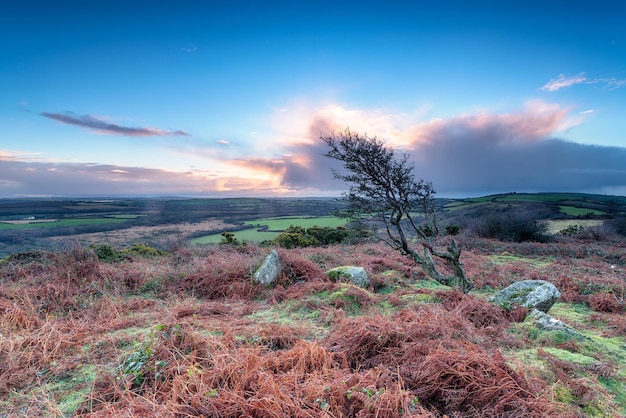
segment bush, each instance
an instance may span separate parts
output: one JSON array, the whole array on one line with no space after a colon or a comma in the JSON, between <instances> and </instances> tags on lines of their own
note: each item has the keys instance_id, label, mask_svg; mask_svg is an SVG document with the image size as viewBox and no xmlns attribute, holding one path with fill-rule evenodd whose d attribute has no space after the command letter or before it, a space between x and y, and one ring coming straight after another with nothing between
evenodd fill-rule
<instances>
[{"instance_id":1,"label":"bush","mask_svg":"<svg viewBox=\"0 0 626 418\"><path fill-rule=\"evenodd\" d=\"M626 216L621 216L610 220L606 222L617 234L623 236L621 237L626 237Z\"/></svg>"},{"instance_id":2,"label":"bush","mask_svg":"<svg viewBox=\"0 0 626 418\"><path fill-rule=\"evenodd\" d=\"M123 253L128 254L141 256L146 257L154 257L163 256L167 254L166 252L153 247L149 246L145 244L135 244L128 249L123 251Z\"/></svg>"},{"instance_id":3,"label":"bush","mask_svg":"<svg viewBox=\"0 0 626 418\"><path fill-rule=\"evenodd\" d=\"M547 231L547 226L536 218L528 214L511 212L503 212L489 216L478 222L475 228L475 232L481 237L486 238L495 238L502 241L519 242L535 241L536 242L545 242L548 240Z\"/></svg>"},{"instance_id":4,"label":"bush","mask_svg":"<svg viewBox=\"0 0 626 418\"><path fill-rule=\"evenodd\" d=\"M98 260L105 262L110 262L108 263L119 261L123 259L123 256L121 252L114 249L111 245L105 244L101 245L93 245L89 247L96 253Z\"/></svg>"},{"instance_id":5,"label":"bush","mask_svg":"<svg viewBox=\"0 0 626 418\"><path fill-rule=\"evenodd\" d=\"M360 235L359 231L354 230L343 227L338 227L334 228L328 227L313 226L307 229L297 226L292 225L283 232L274 238L271 242L272 243L284 248L289 249L300 247L321 246L331 245L341 243Z\"/></svg>"},{"instance_id":6,"label":"bush","mask_svg":"<svg viewBox=\"0 0 626 418\"><path fill-rule=\"evenodd\" d=\"M448 235L456 235L458 234L460 230L460 226L456 224L450 224L445 227L445 230Z\"/></svg>"}]
</instances>

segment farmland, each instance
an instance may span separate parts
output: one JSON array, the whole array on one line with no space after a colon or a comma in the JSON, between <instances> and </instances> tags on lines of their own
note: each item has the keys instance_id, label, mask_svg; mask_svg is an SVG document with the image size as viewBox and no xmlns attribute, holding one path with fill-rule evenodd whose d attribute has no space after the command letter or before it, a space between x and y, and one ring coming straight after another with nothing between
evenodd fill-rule
<instances>
[{"instance_id":1,"label":"farmland","mask_svg":"<svg viewBox=\"0 0 626 418\"><path fill-rule=\"evenodd\" d=\"M57 219L49 219L38 221L14 221L0 222L0 230L14 230L36 228L74 227L86 225L99 225L125 222L125 218L109 217L111 218L76 218L56 220Z\"/></svg>"},{"instance_id":2,"label":"farmland","mask_svg":"<svg viewBox=\"0 0 626 418\"><path fill-rule=\"evenodd\" d=\"M253 222L258 219L299 217L307 224L307 218L328 217L332 211L341 208L341 204L335 199L276 199L232 198L228 199L142 199L78 201L46 199L0 200L0 257L16 252L34 249L55 249L62 240L73 240L83 245L102 244L109 240L117 246L128 246L138 241L159 247L166 247L176 241L185 241L207 236L219 236L220 232L246 230L252 242L263 236L252 236Z\"/></svg>"},{"instance_id":3,"label":"farmland","mask_svg":"<svg viewBox=\"0 0 626 418\"><path fill-rule=\"evenodd\" d=\"M235 237L240 241L259 243L263 241L270 240L292 225L308 228L313 226L328 227L336 227L346 225L346 220L335 217L286 217L284 218L272 218L258 219L244 222L244 225L253 227L253 229L246 229L238 231L234 233ZM214 234L195 238L190 241L193 244L202 244L219 243L223 237L219 234Z\"/></svg>"}]
</instances>

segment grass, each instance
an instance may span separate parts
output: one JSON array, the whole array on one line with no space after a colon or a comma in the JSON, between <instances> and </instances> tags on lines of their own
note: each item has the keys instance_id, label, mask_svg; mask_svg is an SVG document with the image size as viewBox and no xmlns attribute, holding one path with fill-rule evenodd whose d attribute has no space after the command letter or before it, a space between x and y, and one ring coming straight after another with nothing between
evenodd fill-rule
<instances>
[{"instance_id":1,"label":"grass","mask_svg":"<svg viewBox=\"0 0 626 418\"><path fill-rule=\"evenodd\" d=\"M600 210L584 208L580 207L570 206L559 205L560 212L570 216L585 216L590 215L594 216L601 215L605 215L606 212Z\"/></svg>"},{"instance_id":2,"label":"grass","mask_svg":"<svg viewBox=\"0 0 626 418\"><path fill-rule=\"evenodd\" d=\"M18 224L0 223L0 230L26 229L35 228L72 227L82 225L96 225L112 223L119 223L124 222L129 218L110 218L81 218L63 219L53 222L39 222L35 221L31 223Z\"/></svg>"},{"instance_id":3,"label":"grass","mask_svg":"<svg viewBox=\"0 0 626 418\"><path fill-rule=\"evenodd\" d=\"M218 246L204 248L182 247L173 253L149 258L134 254L115 263L102 263L85 249L66 250L46 260L1 261L0 270L0 416L209 416L380 417L501 416L524 417L528 416L593 417L626 415L626 342L621 324L626 312L602 313L589 308L587 292L574 285L579 282L598 284L597 291L618 287L623 266L608 268L615 260L602 258L624 243L594 243L593 254L569 252L565 242L552 254L532 254L533 246L508 243L506 253L496 241L478 250L469 249L462 254L469 275L476 277L477 289L466 295L423 277L412 262L381 244L279 250L286 271L277 284L268 288L252 283L250 275L270 250L251 245L234 248ZM513 277L550 279L568 296L551 307L550 314L579 330L585 339L576 340L559 333L541 331L529 322L515 322L483 297ZM325 270L342 265L364 265L373 282L367 290L342 282L334 283L324 277ZM557 254L573 254L563 261Z\"/></svg>"},{"instance_id":4,"label":"grass","mask_svg":"<svg viewBox=\"0 0 626 418\"><path fill-rule=\"evenodd\" d=\"M248 229L234 232L235 236L240 242L243 241L258 243L267 240L271 240L290 226L299 226L305 228L309 228L313 226L328 227L336 227L345 225L345 219L334 217L302 217L295 216L291 217L271 218L259 219L245 222L246 225L254 225L255 229ZM190 241L193 244L213 244L218 243L223 239L219 233L195 238ZM262 227L266 227L266 230L258 231Z\"/></svg>"},{"instance_id":5,"label":"grass","mask_svg":"<svg viewBox=\"0 0 626 418\"><path fill-rule=\"evenodd\" d=\"M491 255L489 258L491 262L497 265L508 265L514 263L523 263L531 265L538 268L544 268L550 266L553 262L549 260L526 257L518 255L511 254L507 252L503 252L505 253Z\"/></svg>"}]
</instances>

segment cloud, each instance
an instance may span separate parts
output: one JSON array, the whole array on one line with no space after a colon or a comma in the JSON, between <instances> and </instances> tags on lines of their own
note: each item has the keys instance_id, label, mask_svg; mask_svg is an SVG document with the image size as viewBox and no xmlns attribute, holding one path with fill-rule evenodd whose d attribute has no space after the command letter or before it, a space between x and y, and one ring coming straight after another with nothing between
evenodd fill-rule
<instances>
[{"instance_id":1,"label":"cloud","mask_svg":"<svg viewBox=\"0 0 626 418\"><path fill-rule=\"evenodd\" d=\"M306 107L278 110L273 122L279 124L283 118L288 122L275 136L257 141L254 147L243 148L209 141L188 141L177 152L193 155L195 167L185 172L149 168L99 164L78 164L45 160L41 155L20 151L0 151L0 196L37 195L81 196L154 195L268 196L277 194L318 196L338 195L347 186L333 178L333 169L340 170L338 163L325 157L326 146L319 136L347 128L387 140L387 144L409 154L417 177L433 182L440 196L463 197L513 191L524 192L550 191L612 193L626 193L626 148L577 144L564 139L568 129L582 122L593 113L576 111L556 104L534 100L511 112L481 112L446 118L427 117L427 111L421 108L412 112L402 113L377 109L352 109L339 105L322 106L318 108ZM211 167L202 171L196 167Z\"/></svg>"},{"instance_id":2,"label":"cloud","mask_svg":"<svg viewBox=\"0 0 626 418\"><path fill-rule=\"evenodd\" d=\"M561 73L556 79L549 80L541 89L547 91L553 92L563 88L569 87L573 85L587 82L588 79L585 77L585 73L582 72L577 75L568 77Z\"/></svg>"},{"instance_id":3,"label":"cloud","mask_svg":"<svg viewBox=\"0 0 626 418\"><path fill-rule=\"evenodd\" d=\"M410 126L393 124L397 119L375 112L381 117L374 123L386 132L395 132L395 136L378 136L389 144L409 153L417 176L433 182L441 196L465 196L514 191L524 192L553 191L599 192L626 188L626 148L585 145L566 141L558 136L582 120L579 114L571 115L571 109L540 101L530 101L520 111L505 113L483 113L419 122ZM268 159L258 158L237 160L232 163L279 177L284 189L333 191L346 188L333 179L332 170L341 168L337 163L323 156L326 150L325 145L319 138L320 134L345 128L338 116L345 114L366 114L370 111L329 112L327 108L309 113L308 122L300 120L308 129L308 140L302 140L302 132L296 132L283 155ZM359 132L368 132L370 136L378 134L374 129L369 129L364 119ZM386 120L389 125L380 125L380 120Z\"/></svg>"},{"instance_id":4,"label":"cloud","mask_svg":"<svg viewBox=\"0 0 626 418\"><path fill-rule=\"evenodd\" d=\"M20 159L20 153L0 152L0 196L7 197L34 196L64 196L68 197L91 196L145 196L172 195L195 196L266 196L280 193L281 188L276 179L265 179L243 173L221 173L201 170L180 172L153 168L123 166L106 164L54 162Z\"/></svg>"},{"instance_id":5,"label":"cloud","mask_svg":"<svg viewBox=\"0 0 626 418\"><path fill-rule=\"evenodd\" d=\"M143 137L148 136L190 136L187 132L180 130L166 130L149 127L129 127L116 124L88 115L77 115L71 112L57 113L41 112L40 115L53 120L66 124L78 126L90 129L100 134L106 134Z\"/></svg>"},{"instance_id":6,"label":"cloud","mask_svg":"<svg viewBox=\"0 0 626 418\"><path fill-rule=\"evenodd\" d=\"M564 74L560 74L557 78L551 80L541 87L541 90L552 92L578 84L605 84L608 90L614 90L626 86L626 80L618 78L614 76L608 76L591 78L587 77L585 73L582 72L574 76L565 76Z\"/></svg>"}]
</instances>

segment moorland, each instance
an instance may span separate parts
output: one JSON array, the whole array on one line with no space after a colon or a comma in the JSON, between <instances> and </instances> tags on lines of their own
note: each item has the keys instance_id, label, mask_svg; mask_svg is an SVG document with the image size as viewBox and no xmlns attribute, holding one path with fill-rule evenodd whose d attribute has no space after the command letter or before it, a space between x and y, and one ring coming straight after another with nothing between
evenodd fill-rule
<instances>
[{"instance_id":1,"label":"moorland","mask_svg":"<svg viewBox=\"0 0 626 418\"><path fill-rule=\"evenodd\" d=\"M350 233L352 226L332 216L343 204L335 199L214 199L0 200L0 417L60 416L181 417L195 416L308 417L626 417L626 201L624 197L561 193L529 194L512 193L471 199L437 200L442 236L433 239L433 245L443 245L454 236L463 249L461 259L475 287L468 295L428 279L412 261L368 234ZM504 309L488 302L488 297L512 283L526 278L551 281L561 291L561 298L548 313L578 331L577 335L540 329L526 319L527 308ZM284 267L281 277L270 287L254 282L251 277L272 248L277 251ZM343 265L363 266L372 280L367 288L329 280L326 270ZM278 239L291 224L290 234L310 235L321 231L342 231L343 242L331 244L314 239Z\"/></svg>"}]
</instances>

